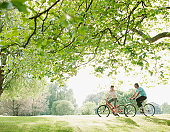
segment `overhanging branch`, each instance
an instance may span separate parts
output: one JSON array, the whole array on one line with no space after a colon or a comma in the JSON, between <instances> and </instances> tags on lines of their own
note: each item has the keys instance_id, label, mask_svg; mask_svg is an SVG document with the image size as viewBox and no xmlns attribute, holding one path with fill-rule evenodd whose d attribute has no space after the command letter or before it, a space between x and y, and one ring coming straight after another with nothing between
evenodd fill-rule
<instances>
[{"instance_id":1,"label":"overhanging branch","mask_svg":"<svg viewBox=\"0 0 170 132\"><path fill-rule=\"evenodd\" d=\"M145 39L149 42L151 43L156 41L162 38L169 37L170 39L170 32L164 32L160 33L153 37L151 37L148 35L147 35L141 31L134 28L133 30L132 28L132 31L137 33L139 35Z\"/></svg>"},{"instance_id":2,"label":"overhanging branch","mask_svg":"<svg viewBox=\"0 0 170 132\"><path fill-rule=\"evenodd\" d=\"M130 23L130 18L133 13L137 8L140 4L141 2L138 1L134 7L130 12L129 16L128 17L127 29L126 29L124 43L123 44L125 45L127 37L129 27Z\"/></svg>"},{"instance_id":3,"label":"overhanging branch","mask_svg":"<svg viewBox=\"0 0 170 132\"><path fill-rule=\"evenodd\" d=\"M34 31L33 32L29 37L27 41L23 46L25 49L28 44L29 44L30 40L34 34L36 34L37 25L37 21L36 21L38 17L39 17L43 14L47 13L46 18L45 17L44 22L48 15L48 13L50 10L51 9L61 0L56 1L52 6L51 6L46 10L42 11L44 12L39 13L35 16L28 18L30 19L34 19L34 23L35 27L34 25Z\"/></svg>"},{"instance_id":4,"label":"overhanging branch","mask_svg":"<svg viewBox=\"0 0 170 132\"><path fill-rule=\"evenodd\" d=\"M46 10L42 11L44 12L39 13L35 16L28 18L31 19L32 19L40 17L41 15L47 13L45 12L49 12L49 10L53 8L60 0L57 0L55 3Z\"/></svg>"}]
</instances>

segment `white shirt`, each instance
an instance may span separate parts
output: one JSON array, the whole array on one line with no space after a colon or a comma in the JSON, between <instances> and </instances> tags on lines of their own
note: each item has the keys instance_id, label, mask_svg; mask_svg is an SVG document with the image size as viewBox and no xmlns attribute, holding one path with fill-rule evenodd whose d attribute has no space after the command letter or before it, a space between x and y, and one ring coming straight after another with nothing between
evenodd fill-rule
<instances>
[{"instance_id":1,"label":"white shirt","mask_svg":"<svg viewBox=\"0 0 170 132\"><path fill-rule=\"evenodd\" d=\"M117 97L115 89L114 91L109 91L108 93L108 97L114 98L118 98Z\"/></svg>"}]
</instances>

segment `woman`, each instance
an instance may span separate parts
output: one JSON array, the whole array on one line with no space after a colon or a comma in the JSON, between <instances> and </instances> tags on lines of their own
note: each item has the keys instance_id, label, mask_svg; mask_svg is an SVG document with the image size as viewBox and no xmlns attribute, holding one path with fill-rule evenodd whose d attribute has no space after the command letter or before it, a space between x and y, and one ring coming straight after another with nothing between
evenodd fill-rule
<instances>
[{"instance_id":1,"label":"woman","mask_svg":"<svg viewBox=\"0 0 170 132\"><path fill-rule=\"evenodd\" d=\"M108 102L109 104L114 101L115 113L113 114L117 115L118 112L116 108L117 96L116 92L113 85L110 87L110 90L107 95L107 99L109 99Z\"/></svg>"}]
</instances>

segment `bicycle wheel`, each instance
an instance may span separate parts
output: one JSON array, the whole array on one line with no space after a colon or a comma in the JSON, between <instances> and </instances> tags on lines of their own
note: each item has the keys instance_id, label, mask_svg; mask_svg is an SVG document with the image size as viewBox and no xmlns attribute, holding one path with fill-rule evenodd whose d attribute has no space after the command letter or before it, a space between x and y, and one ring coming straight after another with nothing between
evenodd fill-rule
<instances>
[{"instance_id":1,"label":"bicycle wheel","mask_svg":"<svg viewBox=\"0 0 170 132\"><path fill-rule=\"evenodd\" d=\"M120 105L116 108L118 109L118 113L120 114L124 114L125 109L125 105Z\"/></svg>"},{"instance_id":2,"label":"bicycle wheel","mask_svg":"<svg viewBox=\"0 0 170 132\"><path fill-rule=\"evenodd\" d=\"M136 109L134 105L132 104L128 104L125 106L125 110L124 113L126 117L134 117L136 114Z\"/></svg>"},{"instance_id":3,"label":"bicycle wheel","mask_svg":"<svg viewBox=\"0 0 170 132\"><path fill-rule=\"evenodd\" d=\"M97 113L99 116L100 117L108 117L110 113L109 107L106 105L100 105L97 109Z\"/></svg>"},{"instance_id":4,"label":"bicycle wheel","mask_svg":"<svg viewBox=\"0 0 170 132\"><path fill-rule=\"evenodd\" d=\"M155 107L151 104L147 103L149 104L145 104L143 108L143 111L145 116L153 116L155 113Z\"/></svg>"}]
</instances>

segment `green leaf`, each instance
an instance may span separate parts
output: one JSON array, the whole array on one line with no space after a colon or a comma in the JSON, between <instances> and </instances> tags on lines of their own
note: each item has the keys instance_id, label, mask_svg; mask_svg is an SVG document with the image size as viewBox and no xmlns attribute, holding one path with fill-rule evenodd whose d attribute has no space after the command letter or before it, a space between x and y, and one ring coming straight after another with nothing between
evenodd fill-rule
<instances>
[{"instance_id":1,"label":"green leaf","mask_svg":"<svg viewBox=\"0 0 170 132\"><path fill-rule=\"evenodd\" d=\"M136 63L138 64L136 65L143 66L143 62L140 61Z\"/></svg>"},{"instance_id":2,"label":"green leaf","mask_svg":"<svg viewBox=\"0 0 170 132\"><path fill-rule=\"evenodd\" d=\"M27 6L24 4L22 3L25 2L21 0L19 1L14 0L12 1L11 1L14 7L15 7L21 12L27 13L28 11L27 10Z\"/></svg>"},{"instance_id":3,"label":"green leaf","mask_svg":"<svg viewBox=\"0 0 170 132\"><path fill-rule=\"evenodd\" d=\"M23 3L29 0L11 0L11 2L16 2Z\"/></svg>"},{"instance_id":4,"label":"green leaf","mask_svg":"<svg viewBox=\"0 0 170 132\"><path fill-rule=\"evenodd\" d=\"M7 9L8 8L10 3L8 2L3 2L1 3L0 4L0 9Z\"/></svg>"}]
</instances>

